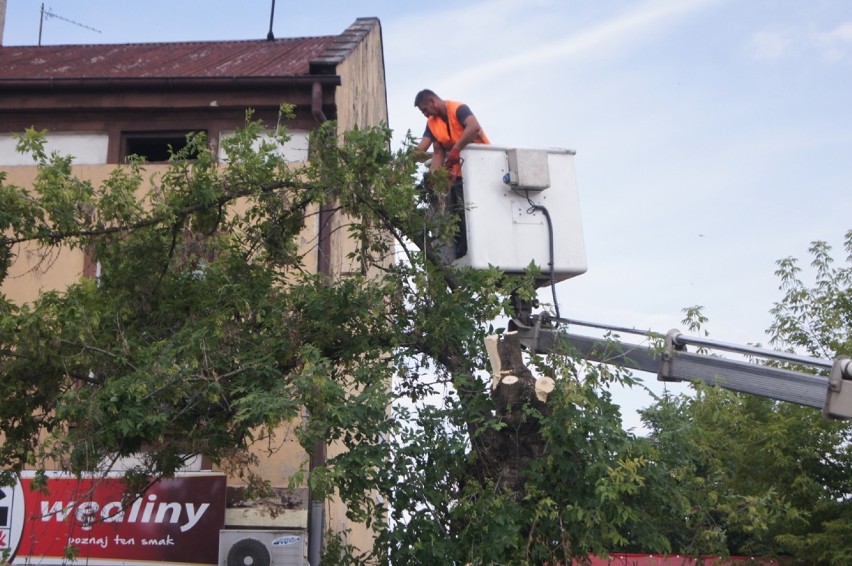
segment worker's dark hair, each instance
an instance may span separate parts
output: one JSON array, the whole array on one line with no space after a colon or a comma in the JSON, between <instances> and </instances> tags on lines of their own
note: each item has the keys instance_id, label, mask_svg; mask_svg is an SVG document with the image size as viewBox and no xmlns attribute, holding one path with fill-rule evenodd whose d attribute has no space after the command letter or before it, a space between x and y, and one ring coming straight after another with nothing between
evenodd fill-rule
<instances>
[{"instance_id":1,"label":"worker's dark hair","mask_svg":"<svg viewBox=\"0 0 852 566\"><path fill-rule=\"evenodd\" d=\"M435 98L440 98L435 92L429 89L424 89L417 93L414 102L414 106L418 106L422 103L426 101L426 99L434 97Z\"/></svg>"}]
</instances>

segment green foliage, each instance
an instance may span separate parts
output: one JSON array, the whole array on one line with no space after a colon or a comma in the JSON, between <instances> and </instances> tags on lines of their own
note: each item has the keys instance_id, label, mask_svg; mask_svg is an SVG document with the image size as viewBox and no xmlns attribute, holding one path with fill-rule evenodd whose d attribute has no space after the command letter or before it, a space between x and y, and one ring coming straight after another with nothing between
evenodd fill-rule
<instances>
[{"instance_id":1,"label":"green foliage","mask_svg":"<svg viewBox=\"0 0 852 566\"><path fill-rule=\"evenodd\" d=\"M780 347L803 349L811 355L830 359L841 354L852 355L852 229L845 233L844 247L847 255L845 267L835 267L830 245L823 241L814 241L808 249L812 257L811 266L815 273L813 286L809 288L800 278L801 270L797 259L790 257L776 261L778 268L775 274L779 277L784 296L771 310L774 320L769 329L771 343Z\"/></svg>"},{"instance_id":2,"label":"green foliage","mask_svg":"<svg viewBox=\"0 0 852 566\"><path fill-rule=\"evenodd\" d=\"M647 483L668 486L668 496L645 500L652 512L649 519L669 539L675 552L689 554L788 556L814 564L847 564L852 550L848 530L852 492L852 427L848 423L824 420L816 410L712 388L698 387L694 395L664 398L643 413L643 420L650 429L654 463ZM826 243L817 241L810 247L816 281L810 288L799 278L801 271L795 258L780 259L778 273L784 297L771 309L775 318L768 332L774 345L827 358L851 354L852 304L849 300L852 265L852 231L846 234L847 268L835 268ZM695 306L685 314L698 331L707 320Z\"/></svg>"},{"instance_id":3,"label":"green foliage","mask_svg":"<svg viewBox=\"0 0 852 566\"><path fill-rule=\"evenodd\" d=\"M0 459L5 483L22 469L61 469L80 474L107 469L118 457L141 453L140 465L126 474L132 489L176 472L188 457L200 452L247 481L250 493L265 496L271 487L252 471L256 460L247 450L266 444L283 425L291 426L307 453L319 442L336 442L345 449L307 474L306 483L317 497L340 497L348 506L348 518L374 528L377 544L364 555L330 533L324 559L331 563L401 563L520 564L561 563L622 548L661 551L752 549L815 547L825 541L808 528L823 514L821 535L838 537L846 527L830 504L848 495L846 441L836 442L844 430L790 416L758 434L758 421L781 411L758 403L733 411L734 401L707 390L694 399L668 400L646 414L655 433L645 440L624 431L608 389L615 384L636 385L631 375L602 365L579 366L568 346L530 362L539 374L554 377L557 387L545 405L512 407L516 421L498 415L491 397L483 341L494 320L509 313L511 293L533 297L533 275L509 278L498 272L455 269L440 262L440 249L458 230L456 216L429 204L450 186L439 173L428 191L418 185L413 143L398 152L389 151L391 131L383 127L345 132L341 137L330 122L312 136L309 163L292 167L275 149L288 135L282 127L271 131L248 115L245 127L221 144L226 157L218 163L202 135L194 135L154 179L138 159L116 168L99 186L74 178L69 158L45 152L42 132L27 131L19 139L19 148L33 156L39 172L33 190L0 182L0 281L24 245L35 246L49 259L62 247L88 250L101 265L101 277L42 294L30 305L17 305L0 296ZM334 236L353 242L345 273L316 274L315 241L301 242L320 213L334 217ZM751 436L740 446L725 437L723 425ZM838 290L827 293L839 319L846 295ZM838 466L835 474L814 456L816 446ZM764 489L772 476L790 485ZM297 486L305 476L304 469L289 479ZM699 308L687 316L703 324ZM802 503L818 497L821 507Z\"/></svg>"}]
</instances>

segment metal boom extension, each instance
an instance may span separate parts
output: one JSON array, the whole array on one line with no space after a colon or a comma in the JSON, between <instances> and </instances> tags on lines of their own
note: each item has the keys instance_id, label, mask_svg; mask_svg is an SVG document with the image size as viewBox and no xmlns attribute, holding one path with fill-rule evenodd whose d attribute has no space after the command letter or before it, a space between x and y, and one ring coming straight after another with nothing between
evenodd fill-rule
<instances>
[{"instance_id":1,"label":"metal boom extension","mask_svg":"<svg viewBox=\"0 0 852 566\"><path fill-rule=\"evenodd\" d=\"M840 357L833 361L747 346L743 346L685 335L674 329L666 334L662 348L639 345L608 339L578 335L544 325L541 319L534 317L529 326L514 320L514 329L519 335L521 345L538 355L552 352L557 340L566 340L576 348L584 359L655 373L660 381L685 381L702 382L731 390L821 409L825 418L852 419L852 359ZM714 355L686 352L687 345L739 353L771 360L793 363L830 371L829 377L719 357ZM632 329L566 319L557 319L560 323L604 329L613 332L626 332L652 338L662 335Z\"/></svg>"}]
</instances>

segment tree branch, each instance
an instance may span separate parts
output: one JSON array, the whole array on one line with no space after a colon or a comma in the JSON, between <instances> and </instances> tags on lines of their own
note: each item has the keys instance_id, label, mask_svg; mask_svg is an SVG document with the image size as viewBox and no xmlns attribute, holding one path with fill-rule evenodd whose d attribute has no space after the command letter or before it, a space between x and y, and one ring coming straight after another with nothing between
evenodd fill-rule
<instances>
[{"instance_id":1,"label":"tree branch","mask_svg":"<svg viewBox=\"0 0 852 566\"><path fill-rule=\"evenodd\" d=\"M200 203L184 207L172 213L153 216L134 223L124 225L97 227L99 228L62 231L50 231L45 234L12 238L2 237L1 243L7 246L34 241L50 241L54 243L73 238L94 237L129 232L162 224L176 217L181 220L172 224L180 224L189 216L194 213L220 207L236 199L248 197L258 193L254 188L243 188L245 189L231 191L226 193L210 203ZM286 183L282 182L261 186L259 190L260 194L267 194L283 189L305 190L314 186L312 184L292 182Z\"/></svg>"}]
</instances>

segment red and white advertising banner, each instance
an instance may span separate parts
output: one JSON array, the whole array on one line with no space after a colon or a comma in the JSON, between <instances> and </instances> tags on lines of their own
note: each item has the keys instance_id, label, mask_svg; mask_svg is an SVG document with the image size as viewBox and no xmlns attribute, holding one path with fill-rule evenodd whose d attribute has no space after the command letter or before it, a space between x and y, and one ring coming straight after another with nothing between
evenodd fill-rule
<instances>
[{"instance_id":1,"label":"red and white advertising banner","mask_svg":"<svg viewBox=\"0 0 852 566\"><path fill-rule=\"evenodd\" d=\"M0 557L4 551L11 552L12 564L39 564L47 566L67 564L66 552L71 546L77 550L75 563L116 566L129 564L186 565L214 565L218 563L218 536L224 524L226 480L223 474L190 473L157 482L142 495L128 501L123 480L117 476L77 478L58 474L49 476L46 492L32 489L32 475L24 475L14 487L0 487Z\"/></svg>"}]
</instances>

